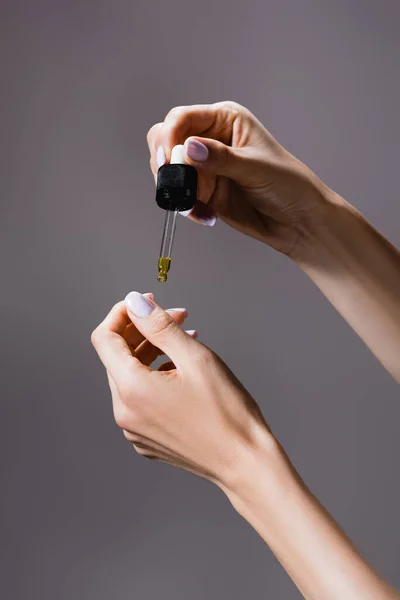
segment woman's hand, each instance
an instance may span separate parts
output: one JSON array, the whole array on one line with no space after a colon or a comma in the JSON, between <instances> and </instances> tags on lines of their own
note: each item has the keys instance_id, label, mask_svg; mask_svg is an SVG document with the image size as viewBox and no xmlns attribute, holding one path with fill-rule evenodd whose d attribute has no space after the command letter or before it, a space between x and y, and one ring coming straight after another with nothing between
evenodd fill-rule
<instances>
[{"instance_id":1,"label":"woman's hand","mask_svg":"<svg viewBox=\"0 0 400 600\"><path fill-rule=\"evenodd\" d=\"M306 251L308 242L323 220L323 209L327 202L323 194L325 187L313 172L281 146L249 110L234 102L223 102L210 105L199 105L175 108L168 114L163 123L158 123L151 128L147 138L151 155L150 164L155 177L160 166L168 161L174 145L184 143L188 163L193 165L199 171L198 201L190 216L192 220L211 225L215 223L215 215L238 230L264 242L276 249L294 258L301 257Z\"/></svg>"},{"instance_id":2,"label":"woman's hand","mask_svg":"<svg viewBox=\"0 0 400 600\"><path fill-rule=\"evenodd\" d=\"M397 592L381 580L357 553L347 538L300 480L282 449L273 437L256 403L219 358L180 327L186 315L184 310L166 312L156 305L152 296L131 292L123 302L118 303L93 333L92 340L99 355L107 370L112 394L115 419L139 454L182 468L216 483L226 494L234 507L262 535L306 599L386 600L399 598ZM156 370L149 368L156 357L165 353L173 362L167 362Z\"/></svg>"},{"instance_id":3,"label":"woman's hand","mask_svg":"<svg viewBox=\"0 0 400 600\"><path fill-rule=\"evenodd\" d=\"M124 302L118 303L93 333L92 341L108 373L116 422L139 454L180 467L210 480L224 488L233 478L235 469L246 449L254 446L261 437L271 437L257 405L223 362L210 350L194 339L194 331L189 334L179 327L187 313L176 310L172 313L163 310L155 304L152 296L131 292ZM151 363L161 354L166 354L173 363L168 361L156 370L150 368Z\"/></svg>"},{"instance_id":4,"label":"woman's hand","mask_svg":"<svg viewBox=\"0 0 400 600\"><path fill-rule=\"evenodd\" d=\"M214 224L216 215L238 230L262 241L296 261L359 335L391 374L400 382L400 252L375 230L356 209L322 183L312 171L282 147L253 115L246 108L231 102L175 108L167 116L164 122L154 125L147 134L151 156L150 162L155 178L159 166L169 159L172 146L185 142L187 161L199 171L198 202L189 217L193 220L207 224Z\"/></svg>"}]
</instances>

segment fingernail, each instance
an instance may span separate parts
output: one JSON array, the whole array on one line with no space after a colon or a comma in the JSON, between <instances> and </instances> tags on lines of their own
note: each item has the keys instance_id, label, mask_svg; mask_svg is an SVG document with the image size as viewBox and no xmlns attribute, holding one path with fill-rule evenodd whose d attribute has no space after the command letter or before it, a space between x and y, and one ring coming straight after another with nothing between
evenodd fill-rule
<instances>
[{"instance_id":1,"label":"fingernail","mask_svg":"<svg viewBox=\"0 0 400 600\"><path fill-rule=\"evenodd\" d=\"M154 299L154 294L152 293L144 293L143 296L148 297L152 299Z\"/></svg>"},{"instance_id":2,"label":"fingernail","mask_svg":"<svg viewBox=\"0 0 400 600\"><path fill-rule=\"evenodd\" d=\"M184 308L171 308L167 309L167 312L177 312L184 313L186 317L188 313L186 309Z\"/></svg>"},{"instance_id":3,"label":"fingernail","mask_svg":"<svg viewBox=\"0 0 400 600\"><path fill-rule=\"evenodd\" d=\"M125 299L126 306L128 310L138 317L141 318L148 317L154 309L154 307L145 296L137 292L130 292Z\"/></svg>"},{"instance_id":4,"label":"fingernail","mask_svg":"<svg viewBox=\"0 0 400 600\"><path fill-rule=\"evenodd\" d=\"M209 155L208 148L202 143L196 140L188 140L185 145L185 149L187 154L192 160L202 162L206 161Z\"/></svg>"},{"instance_id":5,"label":"fingernail","mask_svg":"<svg viewBox=\"0 0 400 600\"><path fill-rule=\"evenodd\" d=\"M215 215L213 211L205 204L198 202L195 207L193 214L202 224L209 226L214 226L217 220Z\"/></svg>"},{"instance_id":6,"label":"fingernail","mask_svg":"<svg viewBox=\"0 0 400 600\"><path fill-rule=\"evenodd\" d=\"M198 219L202 222L201 223L207 226L213 227L215 224L217 220L215 216L211 217L207 217L201 218Z\"/></svg>"},{"instance_id":7,"label":"fingernail","mask_svg":"<svg viewBox=\"0 0 400 600\"><path fill-rule=\"evenodd\" d=\"M196 330L186 330L186 333L192 337L197 338L198 336L198 334Z\"/></svg>"},{"instance_id":8,"label":"fingernail","mask_svg":"<svg viewBox=\"0 0 400 600\"><path fill-rule=\"evenodd\" d=\"M164 165L166 161L166 156L164 150L162 146L161 146L157 149L156 158L158 167L160 167Z\"/></svg>"},{"instance_id":9,"label":"fingernail","mask_svg":"<svg viewBox=\"0 0 400 600\"><path fill-rule=\"evenodd\" d=\"M193 209L194 208L190 209L186 211L182 211L178 213L178 214L182 216L187 217L192 213Z\"/></svg>"}]
</instances>

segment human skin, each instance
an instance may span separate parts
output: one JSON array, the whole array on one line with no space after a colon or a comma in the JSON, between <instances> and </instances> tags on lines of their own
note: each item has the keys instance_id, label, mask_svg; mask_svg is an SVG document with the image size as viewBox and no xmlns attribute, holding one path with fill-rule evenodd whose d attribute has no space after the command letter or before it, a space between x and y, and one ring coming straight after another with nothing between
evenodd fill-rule
<instances>
[{"instance_id":1,"label":"human skin","mask_svg":"<svg viewBox=\"0 0 400 600\"><path fill-rule=\"evenodd\" d=\"M261 241L286 255L299 265L314 282L396 380L400 380L400 252L368 223L366 219L350 204L327 186L306 166L280 145L250 111L232 101L213 104L174 108L163 121L151 127L147 138L151 156L150 164L155 177L159 166L168 160L172 147L179 143L185 143L187 163L194 165L199 173L199 201L189 218L207 224L213 224L216 216L236 229Z\"/></svg>"},{"instance_id":2,"label":"human skin","mask_svg":"<svg viewBox=\"0 0 400 600\"><path fill-rule=\"evenodd\" d=\"M118 303L92 334L92 341L107 371L111 390L115 421L140 455L184 469L215 483L226 495L234 507L264 539L305 597L314 600L382 600L399 598L398 593L382 580L360 556L338 526L305 486L269 427L255 401L218 356L183 330L172 315L158 307L153 297L131 292L124 301ZM155 371L151 369L151 361L160 354L165 354L169 359Z\"/></svg>"},{"instance_id":3,"label":"human skin","mask_svg":"<svg viewBox=\"0 0 400 600\"><path fill-rule=\"evenodd\" d=\"M153 296L131 292L124 301L117 304L92 334L92 341L107 371L116 421L139 454L188 470L215 483L238 511L269 545L305 598L314 600L399 599L400 594L381 579L362 558L340 528L306 487L265 420L257 404L218 356L195 339L196 332L186 333L182 328L186 311L166 312L156 304ZM400 380L400 259L398 251L386 240L349 204L328 188L305 166L280 146L248 110L233 103L219 103L215 105L179 108L169 113L164 122L153 127L148 134L152 168L155 175L159 164L167 161L173 145L184 142L188 161L199 170L199 201L189 218L212 226L217 216L240 231L268 244L293 260L310 276L392 374ZM160 353L168 357L160 369L152 370L151 364Z\"/></svg>"}]
</instances>

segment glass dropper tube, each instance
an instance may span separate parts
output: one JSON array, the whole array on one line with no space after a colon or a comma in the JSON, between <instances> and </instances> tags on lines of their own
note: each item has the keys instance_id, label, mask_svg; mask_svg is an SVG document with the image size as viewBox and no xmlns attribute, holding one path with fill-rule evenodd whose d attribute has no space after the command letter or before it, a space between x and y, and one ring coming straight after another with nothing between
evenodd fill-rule
<instances>
[{"instance_id":1,"label":"glass dropper tube","mask_svg":"<svg viewBox=\"0 0 400 600\"><path fill-rule=\"evenodd\" d=\"M176 219L179 211L167 209L165 212L165 218L164 227L158 263L158 281L165 283L167 280L169 268L170 268L173 243L176 226Z\"/></svg>"}]
</instances>

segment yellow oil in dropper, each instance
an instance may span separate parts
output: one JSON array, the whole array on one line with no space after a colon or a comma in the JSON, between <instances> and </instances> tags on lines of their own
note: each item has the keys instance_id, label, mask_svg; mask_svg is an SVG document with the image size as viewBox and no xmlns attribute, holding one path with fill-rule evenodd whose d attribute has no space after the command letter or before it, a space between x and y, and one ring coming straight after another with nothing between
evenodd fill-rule
<instances>
[{"instance_id":1,"label":"yellow oil in dropper","mask_svg":"<svg viewBox=\"0 0 400 600\"><path fill-rule=\"evenodd\" d=\"M164 283L167 281L168 273L171 263L172 248L176 225L176 221L178 210L166 210L165 220L161 246L159 259L158 260L158 281Z\"/></svg>"},{"instance_id":2,"label":"yellow oil in dropper","mask_svg":"<svg viewBox=\"0 0 400 600\"><path fill-rule=\"evenodd\" d=\"M171 262L171 258L165 257L160 257L158 260L158 274L157 278L159 282L165 283L167 280L167 276L170 266Z\"/></svg>"}]
</instances>

